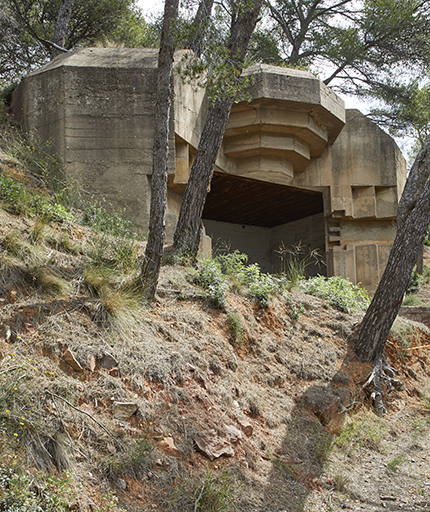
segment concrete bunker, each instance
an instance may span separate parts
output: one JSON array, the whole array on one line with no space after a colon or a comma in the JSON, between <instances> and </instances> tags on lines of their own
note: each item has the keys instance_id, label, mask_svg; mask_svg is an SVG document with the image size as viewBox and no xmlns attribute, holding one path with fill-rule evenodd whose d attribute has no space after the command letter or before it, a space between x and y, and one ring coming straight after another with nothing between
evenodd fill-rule
<instances>
[{"instance_id":1,"label":"concrete bunker","mask_svg":"<svg viewBox=\"0 0 430 512\"><path fill-rule=\"evenodd\" d=\"M203 218L206 234L212 238L212 249L214 253L221 250L238 250L248 255L250 263L258 263L264 272L280 272L283 268L279 250L283 247L289 249L294 245L301 244L305 255L316 249L325 261L325 238L323 196L321 192L299 189L283 185L246 178L216 173L213 178L203 213ZM307 272L309 275L326 274L326 265L321 264L308 266Z\"/></svg>"},{"instance_id":2,"label":"concrete bunker","mask_svg":"<svg viewBox=\"0 0 430 512\"><path fill-rule=\"evenodd\" d=\"M300 241L309 249L320 247L325 256L327 276L338 275L360 283L372 293L382 275L395 233L397 205L406 179L406 163L394 140L357 110L345 110L343 100L310 73L260 64L249 68L245 73L253 76L248 100L234 105L216 162L214 179L203 216L207 232L216 240L221 239L246 253L266 271L278 271L276 252L281 241L287 246ZM24 130L51 142L50 148L63 161L66 177L79 182L89 197L103 198L120 209L126 208L128 218L144 233L148 225L153 144L157 51L152 49L84 48L61 56L24 78L13 95L13 114ZM208 111L208 102L203 90L183 82L176 75L170 137L168 206L166 214L166 241L171 244L183 194Z\"/></svg>"}]
</instances>

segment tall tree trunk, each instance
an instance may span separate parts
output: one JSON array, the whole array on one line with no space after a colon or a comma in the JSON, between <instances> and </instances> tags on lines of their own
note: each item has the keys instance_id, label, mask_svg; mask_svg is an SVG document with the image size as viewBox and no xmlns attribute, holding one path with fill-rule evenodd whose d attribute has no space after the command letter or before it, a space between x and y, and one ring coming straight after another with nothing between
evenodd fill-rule
<instances>
[{"instance_id":1,"label":"tall tree trunk","mask_svg":"<svg viewBox=\"0 0 430 512\"><path fill-rule=\"evenodd\" d=\"M55 46L51 50L52 59L61 53L61 51L59 48L65 48L65 40L69 23L71 16L74 4L74 0L62 0L59 12L54 30L53 42Z\"/></svg>"},{"instance_id":2,"label":"tall tree trunk","mask_svg":"<svg viewBox=\"0 0 430 512\"><path fill-rule=\"evenodd\" d=\"M194 30L192 35L185 46L187 48L193 51L195 57L200 57L202 52L202 47L205 30L208 25L211 16L214 0L200 0L198 10L195 17L192 25Z\"/></svg>"},{"instance_id":3,"label":"tall tree trunk","mask_svg":"<svg viewBox=\"0 0 430 512\"><path fill-rule=\"evenodd\" d=\"M216 158L221 145L233 102L232 98L217 99L209 111L207 119L200 139L198 148L184 195L182 199L180 213L174 237L174 248L177 255L194 257L197 253L202 226L202 214L207 194L213 174Z\"/></svg>"},{"instance_id":4,"label":"tall tree trunk","mask_svg":"<svg viewBox=\"0 0 430 512\"><path fill-rule=\"evenodd\" d=\"M185 192L183 197L178 221L174 237L174 249L176 254L181 257L196 258L202 226L202 215L218 152L221 146L226 126L234 100L234 94L220 93L210 109L199 143ZM254 0L247 10L243 11L233 19L231 27L228 54L224 64L231 67L237 85L239 82L249 42L258 19L262 4L262 0Z\"/></svg>"},{"instance_id":5,"label":"tall tree trunk","mask_svg":"<svg viewBox=\"0 0 430 512\"><path fill-rule=\"evenodd\" d=\"M169 127L172 91L172 72L174 56L173 25L177 18L179 0L166 0L165 5L162 31L159 52L156 97L153 155L150 214L148 241L146 246L141 275L141 279L144 297L149 300L153 300L157 286L165 237L165 228L164 221L167 197L167 167L169 143Z\"/></svg>"},{"instance_id":6,"label":"tall tree trunk","mask_svg":"<svg viewBox=\"0 0 430 512\"><path fill-rule=\"evenodd\" d=\"M397 232L391 252L384 272L375 294L362 322L355 346L355 351L361 361L376 361L382 357L384 350L387 336L399 310L421 247L423 243L430 221L430 135L420 151L412 167L399 204L397 223Z\"/></svg>"}]
</instances>

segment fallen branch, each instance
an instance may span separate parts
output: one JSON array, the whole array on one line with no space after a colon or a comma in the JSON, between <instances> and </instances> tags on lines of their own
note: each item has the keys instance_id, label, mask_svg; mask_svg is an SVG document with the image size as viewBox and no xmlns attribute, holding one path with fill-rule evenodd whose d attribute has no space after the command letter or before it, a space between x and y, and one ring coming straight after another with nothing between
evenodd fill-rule
<instances>
[{"instance_id":1,"label":"fallen branch","mask_svg":"<svg viewBox=\"0 0 430 512\"><path fill-rule=\"evenodd\" d=\"M125 451L124 447L123 446L120 442L106 427L97 420L90 414L76 407L72 404L66 399L47 390L45 391L52 397L58 398L67 404L70 407L76 411L87 416L91 419L108 434L115 443L124 451Z\"/></svg>"}]
</instances>

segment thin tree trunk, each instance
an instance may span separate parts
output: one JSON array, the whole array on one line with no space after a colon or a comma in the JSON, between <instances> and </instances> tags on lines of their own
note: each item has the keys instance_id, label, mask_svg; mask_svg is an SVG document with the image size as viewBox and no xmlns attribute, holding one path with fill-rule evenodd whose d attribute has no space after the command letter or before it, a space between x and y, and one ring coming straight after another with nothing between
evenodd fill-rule
<instances>
[{"instance_id":1,"label":"thin tree trunk","mask_svg":"<svg viewBox=\"0 0 430 512\"><path fill-rule=\"evenodd\" d=\"M195 259L198 249L202 226L202 215L218 152L221 146L226 126L234 100L234 94L220 93L209 111L197 150L181 205L179 217L174 237L174 249L176 254L181 257L188 257ZM236 85L238 84L249 42L258 19L262 4L262 0L254 0L252 6L233 19L231 27L228 56L225 61L225 65L231 67L235 76Z\"/></svg>"},{"instance_id":2,"label":"thin tree trunk","mask_svg":"<svg viewBox=\"0 0 430 512\"><path fill-rule=\"evenodd\" d=\"M187 48L193 51L195 57L199 57L201 56L204 33L211 17L214 0L200 0L199 7L193 22L194 33L192 35L185 46Z\"/></svg>"},{"instance_id":3,"label":"thin tree trunk","mask_svg":"<svg viewBox=\"0 0 430 512\"><path fill-rule=\"evenodd\" d=\"M179 0L166 0L158 61L158 68L157 81L153 154L153 163L149 228L148 241L146 246L141 275L141 279L144 297L149 300L153 300L157 286L165 237L165 228L164 221L167 197L167 167L169 143L169 127L172 91L172 72L174 56L174 47L172 29L173 23L177 18Z\"/></svg>"},{"instance_id":4,"label":"thin tree trunk","mask_svg":"<svg viewBox=\"0 0 430 512\"><path fill-rule=\"evenodd\" d=\"M71 16L74 4L74 0L62 0L59 12L54 30L53 43L57 46L61 48L65 48L65 40L69 23ZM62 51L54 46L51 50L52 59L53 58L60 54Z\"/></svg>"},{"instance_id":5,"label":"thin tree trunk","mask_svg":"<svg viewBox=\"0 0 430 512\"><path fill-rule=\"evenodd\" d=\"M391 252L384 272L375 294L362 322L355 346L355 351L361 361L370 361L374 362L380 359L384 351L386 340L391 327L398 313L420 250L422 246L430 221L430 135L420 151L412 167L399 204L397 223L397 232Z\"/></svg>"}]
</instances>

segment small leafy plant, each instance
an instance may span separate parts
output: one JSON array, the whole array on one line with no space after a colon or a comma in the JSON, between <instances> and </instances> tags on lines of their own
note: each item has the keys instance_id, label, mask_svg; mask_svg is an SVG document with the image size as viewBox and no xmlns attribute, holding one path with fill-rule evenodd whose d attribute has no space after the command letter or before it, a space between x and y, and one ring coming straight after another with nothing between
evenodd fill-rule
<instances>
[{"instance_id":1,"label":"small leafy plant","mask_svg":"<svg viewBox=\"0 0 430 512\"><path fill-rule=\"evenodd\" d=\"M64 206L56 202L55 197L45 196L35 192L24 185L9 177L0 173L0 199L3 203L3 207L14 214L24 214L33 217L36 215L55 221L60 222L64 221L69 222L73 222L76 220L72 214L68 212Z\"/></svg>"},{"instance_id":2,"label":"small leafy plant","mask_svg":"<svg viewBox=\"0 0 430 512\"><path fill-rule=\"evenodd\" d=\"M401 464L406 461L406 458L404 454L399 454L392 458L387 464L387 470L391 472L397 472Z\"/></svg>"},{"instance_id":3,"label":"small leafy plant","mask_svg":"<svg viewBox=\"0 0 430 512\"><path fill-rule=\"evenodd\" d=\"M224 308L227 304L227 295L229 287L225 277L222 272L221 264L217 261L209 259L205 259L200 262L199 267L199 283L207 290L209 297L215 306L219 308Z\"/></svg>"},{"instance_id":4,"label":"small leafy plant","mask_svg":"<svg viewBox=\"0 0 430 512\"><path fill-rule=\"evenodd\" d=\"M306 293L312 295L328 300L329 304L343 312L352 313L360 309L366 309L370 302L367 292L357 285L352 284L349 280L341 277L333 277L327 278L323 276L319 276L300 281L299 288Z\"/></svg>"}]
</instances>

